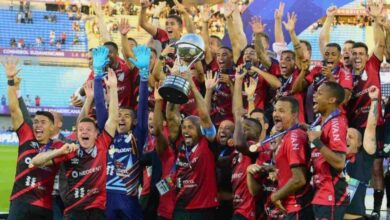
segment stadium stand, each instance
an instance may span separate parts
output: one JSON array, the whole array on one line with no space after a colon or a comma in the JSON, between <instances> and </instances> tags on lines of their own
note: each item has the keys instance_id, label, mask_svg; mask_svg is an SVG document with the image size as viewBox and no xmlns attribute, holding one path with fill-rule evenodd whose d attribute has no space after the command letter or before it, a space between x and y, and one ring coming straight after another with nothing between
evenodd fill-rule
<instances>
[{"instance_id":1,"label":"stadium stand","mask_svg":"<svg viewBox=\"0 0 390 220\"><path fill-rule=\"evenodd\" d=\"M16 10L10 11L11 10L0 9L1 18L0 21L0 31L1 35L0 42L0 47L5 48L10 48L10 41L13 37L17 42L19 38L24 40L27 48L35 48L36 38L38 37L42 37L44 41L44 45L41 46L42 50L56 50L56 45L52 46L49 45L49 37L50 31L54 31L56 34L56 40L60 40L62 32L65 32L67 36L67 40L65 44L61 45L61 51L72 51L83 52L87 51L87 38L85 32L85 26L82 20L79 21L80 25L80 31L72 31L72 25L73 21L68 18L67 14L57 12L37 11L32 11L33 15L33 24L25 23L17 23L16 21L18 12ZM49 22L44 16L56 16L56 22ZM79 37L80 43L76 45L71 45L76 34Z\"/></svg>"}]
</instances>

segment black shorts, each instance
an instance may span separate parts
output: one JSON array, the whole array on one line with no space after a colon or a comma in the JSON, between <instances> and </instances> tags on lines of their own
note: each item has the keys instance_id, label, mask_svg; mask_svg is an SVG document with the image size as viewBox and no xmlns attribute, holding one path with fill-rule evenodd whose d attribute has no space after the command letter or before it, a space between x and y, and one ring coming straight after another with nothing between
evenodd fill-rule
<instances>
[{"instance_id":1,"label":"black shorts","mask_svg":"<svg viewBox=\"0 0 390 220\"><path fill-rule=\"evenodd\" d=\"M385 138L385 129L384 125L378 125L376 128L376 134L377 148L375 156L377 158L385 158L390 156L389 153L386 153L383 151ZM358 129L364 139L364 136L365 128L358 128Z\"/></svg>"},{"instance_id":2,"label":"black shorts","mask_svg":"<svg viewBox=\"0 0 390 220\"><path fill-rule=\"evenodd\" d=\"M326 220L339 220L344 219L344 216L347 206L334 206L316 205L312 205L315 218L315 219Z\"/></svg>"},{"instance_id":3,"label":"black shorts","mask_svg":"<svg viewBox=\"0 0 390 220\"><path fill-rule=\"evenodd\" d=\"M308 206L297 212L287 214L283 219L284 220L314 220L314 218L313 209L311 205Z\"/></svg>"},{"instance_id":4,"label":"black shorts","mask_svg":"<svg viewBox=\"0 0 390 220\"><path fill-rule=\"evenodd\" d=\"M73 211L69 213L64 216L64 220L106 220L106 216L104 210L94 208L90 209L77 211Z\"/></svg>"},{"instance_id":5,"label":"black shorts","mask_svg":"<svg viewBox=\"0 0 390 220\"><path fill-rule=\"evenodd\" d=\"M8 220L31 220L35 219L46 220L52 220L53 218L53 213L51 209L47 209L29 204L21 201L16 200L12 200L10 206L9 214L8 216Z\"/></svg>"}]
</instances>

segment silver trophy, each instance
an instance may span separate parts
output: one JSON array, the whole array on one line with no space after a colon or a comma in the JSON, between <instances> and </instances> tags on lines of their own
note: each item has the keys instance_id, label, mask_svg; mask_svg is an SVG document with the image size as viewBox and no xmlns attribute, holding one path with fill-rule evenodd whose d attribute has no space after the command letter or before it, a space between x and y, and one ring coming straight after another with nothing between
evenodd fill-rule
<instances>
[{"instance_id":1,"label":"silver trophy","mask_svg":"<svg viewBox=\"0 0 390 220\"><path fill-rule=\"evenodd\" d=\"M204 54L205 45L203 39L199 35L195 34L186 34L180 38L180 40L176 42L176 59L178 59L180 65L179 65L178 69L181 74L190 70L190 68L194 63L203 58ZM159 89L159 94L166 100L172 103L179 104L183 104L188 102L188 97L190 90L190 85L188 81L182 77L177 75L170 75L165 78L163 85Z\"/></svg>"}]
</instances>

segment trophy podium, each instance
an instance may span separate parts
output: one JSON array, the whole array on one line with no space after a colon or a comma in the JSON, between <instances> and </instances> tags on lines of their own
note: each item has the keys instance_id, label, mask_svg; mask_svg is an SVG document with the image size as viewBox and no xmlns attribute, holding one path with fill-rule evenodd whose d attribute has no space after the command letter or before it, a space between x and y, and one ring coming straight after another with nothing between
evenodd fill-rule
<instances>
[{"instance_id":1,"label":"trophy podium","mask_svg":"<svg viewBox=\"0 0 390 220\"><path fill-rule=\"evenodd\" d=\"M180 40L176 42L176 59L179 59L179 63L180 65L178 69L181 74L190 70L191 66L197 61L203 58L205 45L203 39L199 35L195 34L186 34L180 38ZM158 91L162 98L172 103L177 104L184 104L188 102L188 97L190 90L190 85L188 81L182 77L177 75L168 75L161 86Z\"/></svg>"}]
</instances>

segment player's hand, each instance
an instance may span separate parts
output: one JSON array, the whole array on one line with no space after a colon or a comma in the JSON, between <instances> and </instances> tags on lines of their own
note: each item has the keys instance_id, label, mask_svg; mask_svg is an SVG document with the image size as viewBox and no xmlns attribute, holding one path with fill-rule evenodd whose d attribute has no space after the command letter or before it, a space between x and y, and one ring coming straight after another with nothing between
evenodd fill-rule
<instances>
[{"instance_id":1,"label":"player's hand","mask_svg":"<svg viewBox=\"0 0 390 220\"><path fill-rule=\"evenodd\" d=\"M152 4L150 0L140 0L140 2L142 9L144 9L149 8Z\"/></svg>"},{"instance_id":2,"label":"player's hand","mask_svg":"<svg viewBox=\"0 0 390 220\"><path fill-rule=\"evenodd\" d=\"M218 77L217 79L218 74L213 75L212 71L208 70L205 76L205 84L206 90L213 90L217 85L219 81Z\"/></svg>"},{"instance_id":3,"label":"player's hand","mask_svg":"<svg viewBox=\"0 0 390 220\"><path fill-rule=\"evenodd\" d=\"M19 62L17 58L12 56L11 57L7 57L1 62L5 70L6 75L8 80L14 79L14 78L21 70L22 69L17 69L18 62Z\"/></svg>"},{"instance_id":4,"label":"player's hand","mask_svg":"<svg viewBox=\"0 0 390 220\"><path fill-rule=\"evenodd\" d=\"M376 86L372 85L373 86L370 86L368 90L370 99L378 99L379 97L379 90Z\"/></svg>"},{"instance_id":5,"label":"player's hand","mask_svg":"<svg viewBox=\"0 0 390 220\"><path fill-rule=\"evenodd\" d=\"M231 16L234 11L238 8L236 4L232 1L228 1L228 2L224 4L224 17L227 18Z\"/></svg>"},{"instance_id":6,"label":"player's hand","mask_svg":"<svg viewBox=\"0 0 390 220\"><path fill-rule=\"evenodd\" d=\"M130 30L131 28L129 24L127 19L123 18L120 21L119 26L120 27L118 27L121 34L125 36L127 36L127 34Z\"/></svg>"},{"instance_id":7,"label":"player's hand","mask_svg":"<svg viewBox=\"0 0 390 220\"><path fill-rule=\"evenodd\" d=\"M84 85L83 87L85 92L86 96L87 99L92 100L94 99L94 88L93 90L94 83L93 85L94 81L92 80L88 80Z\"/></svg>"},{"instance_id":8,"label":"player's hand","mask_svg":"<svg viewBox=\"0 0 390 220\"><path fill-rule=\"evenodd\" d=\"M329 7L328 6L326 13L328 17L332 17L336 15L337 9L337 7L333 5Z\"/></svg>"},{"instance_id":9,"label":"player's hand","mask_svg":"<svg viewBox=\"0 0 390 220\"><path fill-rule=\"evenodd\" d=\"M79 99L78 98L77 96L73 95L70 97L72 106L77 107L82 107L83 105L83 101Z\"/></svg>"},{"instance_id":10,"label":"player's hand","mask_svg":"<svg viewBox=\"0 0 390 220\"><path fill-rule=\"evenodd\" d=\"M19 90L21 81L22 81L22 78L18 76L17 76L15 77L14 78L15 87L18 91Z\"/></svg>"},{"instance_id":11,"label":"player's hand","mask_svg":"<svg viewBox=\"0 0 390 220\"><path fill-rule=\"evenodd\" d=\"M288 19L287 22L283 22L283 24L285 28L288 32L291 32L295 30L295 26L297 21L297 16L295 12L290 13L292 14L288 13L287 15Z\"/></svg>"},{"instance_id":12,"label":"player's hand","mask_svg":"<svg viewBox=\"0 0 390 220\"><path fill-rule=\"evenodd\" d=\"M72 144L66 143L59 149L60 154L63 155L71 153L79 149L79 145L78 144L70 143Z\"/></svg>"},{"instance_id":13,"label":"player's hand","mask_svg":"<svg viewBox=\"0 0 390 220\"><path fill-rule=\"evenodd\" d=\"M170 44L170 45L164 48L164 50L162 50L161 55L162 56L166 57L167 56L170 54L174 54L175 53L175 49L174 44Z\"/></svg>"},{"instance_id":14,"label":"player's hand","mask_svg":"<svg viewBox=\"0 0 390 220\"><path fill-rule=\"evenodd\" d=\"M130 58L129 59L133 65L134 65L139 69L141 78L143 80L147 80L149 76L149 68L151 52L151 49L144 45L141 45L134 48L133 49L134 55L136 59Z\"/></svg>"},{"instance_id":15,"label":"player's hand","mask_svg":"<svg viewBox=\"0 0 390 220\"><path fill-rule=\"evenodd\" d=\"M161 86L162 82L161 80L160 82L156 82L154 86L154 97L155 101L159 101L163 100L163 99L159 93L158 91Z\"/></svg>"},{"instance_id":16,"label":"player's hand","mask_svg":"<svg viewBox=\"0 0 390 220\"><path fill-rule=\"evenodd\" d=\"M212 16L210 6L206 4L202 7L204 8L201 11L201 15L200 13L201 19L202 21L206 23L210 20L211 16Z\"/></svg>"},{"instance_id":17,"label":"player's hand","mask_svg":"<svg viewBox=\"0 0 390 220\"><path fill-rule=\"evenodd\" d=\"M322 72L322 75L326 77L328 79L329 79L333 76L332 73L332 67L330 66L323 66L322 69L321 74Z\"/></svg>"},{"instance_id":18,"label":"player's hand","mask_svg":"<svg viewBox=\"0 0 390 220\"><path fill-rule=\"evenodd\" d=\"M104 73L104 69L109 63L109 57L108 59L109 50L107 47L103 46L99 46L98 48L93 49L92 53L93 57L93 65L94 73L96 78L102 78Z\"/></svg>"},{"instance_id":19,"label":"player's hand","mask_svg":"<svg viewBox=\"0 0 390 220\"><path fill-rule=\"evenodd\" d=\"M173 1L175 4L176 5L172 8L175 9L181 13L182 14L188 14L188 13L185 6L182 4L177 0L173 0Z\"/></svg>"},{"instance_id":20,"label":"player's hand","mask_svg":"<svg viewBox=\"0 0 390 220\"><path fill-rule=\"evenodd\" d=\"M371 16L375 18L381 16L383 11L383 1L378 1L368 0L366 8L366 13Z\"/></svg>"},{"instance_id":21,"label":"player's hand","mask_svg":"<svg viewBox=\"0 0 390 220\"><path fill-rule=\"evenodd\" d=\"M253 17L252 17L250 22L249 24L251 25L253 33L257 34L262 33L265 31L266 24L264 23L262 23L262 21L260 17L255 16Z\"/></svg>"},{"instance_id":22,"label":"player's hand","mask_svg":"<svg viewBox=\"0 0 390 220\"><path fill-rule=\"evenodd\" d=\"M279 20L279 22L282 18L283 17L285 4L282 2L280 2L279 7L275 10L274 17L275 20Z\"/></svg>"},{"instance_id":23,"label":"player's hand","mask_svg":"<svg viewBox=\"0 0 390 220\"><path fill-rule=\"evenodd\" d=\"M321 137L321 133L323 132L319 131L307 131L308 138L310 142L311 142L317 138L320 138Z\"/></svg>"},{"instance_id":24,"label":"player's hand","mask_svg":"<svg viewBox=\"0 0 390 220\"><path fill-rule=\"evenodd\" d=\"M275 196L274 192L271 196L271 202L279 209L285 213L288 211L283 207L283 206L280 200L275 200L275 198L274 194Z\"/></svg>"},{"instance_id":25,"label":"player's hand","mask_svg":"<svg viewBox=\"0 0 390 220\"><path fill-rule=\"evenodd\" d=\"M240 65L236 67L235 79L236 81L238 80L243 81L244 78L247 73L247 70L245 69L243 64Z\"/></svg>"},{"instance_id":26,"label":"player's hand","mask_svg":"<svg viewBox=\"0 0 390 220\"><path fill-rule=\"evenodd\" d=\"M105 85L109 87L110 88L116 87L117 85L117 78L115 72L110 68L108 68L108 75L107 80L105 77L104 79Z\"/></svg>"},{"instance_id":27,"label":"player's hand","mask_svg":"<svg viewBox=\"0 0 390 220\"><path fill-rule=\"evenodd\" d=\"M262 170L260 165L256 164L250 164L252 165L248 166L247 170L247 174L255 175L256 174L261 172Z\"/></svg>"},{"instance_id":28,"label":"player's hand","mask_svg":"<svg viewBox=\"0 0 390 220\"><path fill-rule=\"evenodd\" d=\"M255 93L257 87L258 79L255 79L251 77L250 80L249 84L244 83L244 89L248 97L253 97Z\"/></svg>"}]
</instances>

